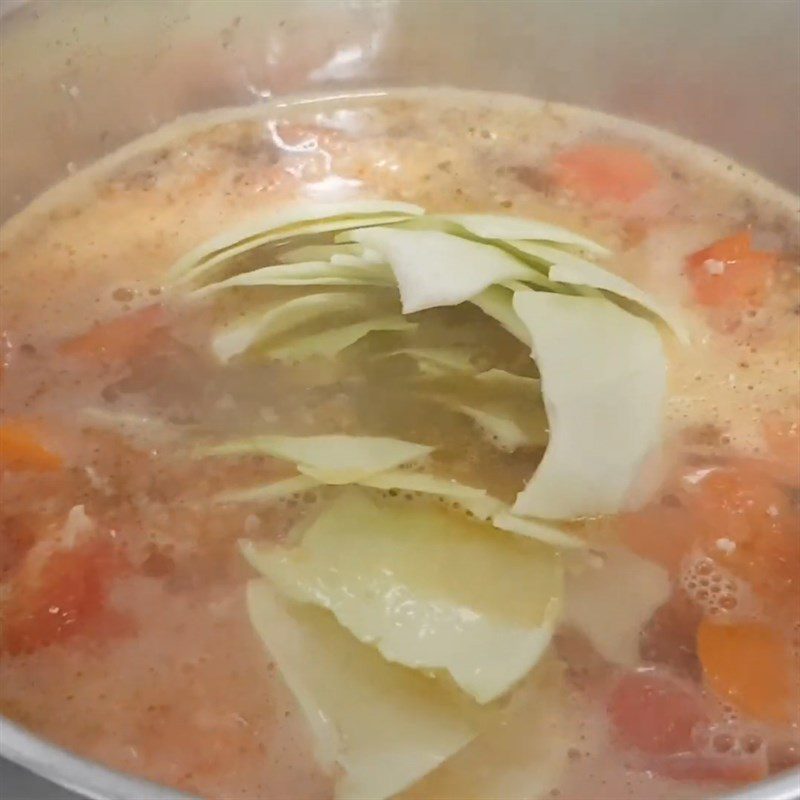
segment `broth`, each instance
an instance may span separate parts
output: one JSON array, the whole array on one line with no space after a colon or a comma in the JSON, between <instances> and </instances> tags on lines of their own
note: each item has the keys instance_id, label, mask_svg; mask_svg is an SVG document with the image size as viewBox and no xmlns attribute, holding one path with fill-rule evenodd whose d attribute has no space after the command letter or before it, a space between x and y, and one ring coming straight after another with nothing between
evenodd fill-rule
<instances>
[{"instance_id":1,"label":"broth","mask_svg":"<svg viewBox=\"0 0 800 800\"><path fill-rule=\"evenodd\" d=\"M408 389L416 367L407 357L378 357L410 346L405 331L377 331L336 357L291 364L251 357L221 365L209 352L209 331L263 301L303 296L302 288L273 287L188 305L164 286L167 269L189 249L253 213L305 199L323 202L379 197L419 204L431 212L485 212L534 218L569 227L613 250L612 269L682 311L693 338L689 348L668 337L669 387L662 457L641 479L642 509L581 521L570 528L598 552L589 602L607 615L609 629L629 624L637 579L622 550L664 571L670 591L636 631L634 663L611 663L575 624L569 597L585 574L568 562L567 613L542 666L550 712L545 720L517 711L494 745L488 734L404 793L407 798L446 796L446 771L477 760L489 771L519 741L554 741L563 765L550 776L539 775L536 747L521 754L525 798L701 798L800 763L797 692L800 593L798 508L799 330L797 201L720 156L664 134L594 112L528 100L462 92L422 90L226 111L180 121L56 187L6 224L2 232L3 423L16 456L2 459L2 512L0 709L6 716L83 756L207 798L331 798L333 775L319 765L303 715L247 620L243 587L254 571L239 554L238 540L284 541L292 526L321 505L318 490L274 505L216 503L215 493L289 476L286 463L268 456L197 460L192 450L204 442L268 433L304 436L334 433L396 437L433 446L434 470L511 503L541 458L544 444L507 451L477 435L474 421ZM413 348L467 348L481 369L497 367L534 378L529 349L475 308L466 304L420 312ZM763 296L711 303L686 266L693 254L740 231L751 231L756 253L776 253L770 286ZM622 186L582 163L585 144L644 159ZM766 677L723 676L716 652L752 654L746 668ZM718 637L720 620L750 643L744 652ZM690 719L692 739L673 746L663 728L679 734ZM396 312L392 293L375 292L375 304ZM787 675L779 698L766 687ZM700 268L724 269L712 253Z\"/></svg>"}]
</instances>

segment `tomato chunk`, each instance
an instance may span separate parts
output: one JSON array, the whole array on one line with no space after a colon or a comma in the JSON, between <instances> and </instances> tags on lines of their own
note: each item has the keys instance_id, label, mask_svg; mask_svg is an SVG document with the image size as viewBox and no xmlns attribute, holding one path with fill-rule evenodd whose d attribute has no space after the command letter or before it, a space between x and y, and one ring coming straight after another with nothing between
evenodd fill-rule
<instances>
[{"instance_id":1,"label":"tomato chunk","mask_svg":"<svg viewBox=\"0 0 800 800\"><path fill-rule=\"evenodd\" d=\"M111 362L123 362L148 349L156 332L165 326L166 312L160 304L154 304L128 314L95 325L85 333L63 343L60 349L63 354L84 359Z\"/></svg>"},{"instance_id":2,"label":"tomato chunk","mask_svg":"<svg viewBox=\"0 0 800 800\"><path fill-rule=\"evenodd\" d=\"M746 714L756 719L777 723L788 722L796 695L791 656L786 643L779 634L764 625L753 623L723 624L707 619L701 623L698 632L698 650L707 684L721 700L729 702Z\"/></svg>"},{"instance_id":3,"label":"tomato chunk","mask_svg":"<svg viewBox=\"0 0 800 800\"><path fill-rule=\"evenodd\" d=\"M705 306L738 309L762 306L771 285L779 257L777 253L756 251L752 246L752 234L748 230L718 241L710 246L691 255L687 261L687 273L691 282L696 302Z\"/></svg>"},{"instance_id":4,"label":"tomato chunk","mask_svg":"<svg viewBox=\"0 0 800 800\"><path fill-rule=\"evenodd\" d=\"M612 692L608 704L608 711L616 739L622 746L652 755L665 755L692 750L692 733L696 726L708 720L701 698L687 686L665 673L652 669L644 669L624 675Z\"/></svg>"},{"instance_id":5,"label":"tomato chunk","mask_svg":"<svg viewBox=\"0 0 800 800\"><path fill-rule=\"evenodd\" d=\"M44 446L41 441L42 433L34 423L20 420L6 420L0 427L0 465L5 468L18 471L31 471L44 472L58 470L62 464L62 458Z\"/></svg>"},{"instance_id":6,"label":"tomato chunk","mask_svg":"<svg viewBox=\"0 0 800 800\"><path fill-rule=\"evenodd\" d=\"M694 515L694 527L700 536L703 549L716 562L747 582L771 611L783 617L800 613L800 576L796 567L800 560L800 538L797 534L799 520L788 495L756 462L740 460L709 471L685 492L684 500Z\"/></svg>"},{"instance_id":7,"label":"tomato chunk","mask_svg":"<svg viewBox=\"0 0 800 800\"><path fill-rule=\"evenodd\" d=\"M589 143L565 150L556 155L552 167L552 177L556 185L587 202L599 201L634 202L656 186L659 176L656 166L646 154L632 147L611 144Z\"/></svg>"},{"instance_id":8,"label":"tomato chunk","mask_svg":"<svg viewBox=\"0 0 800 800\"><path fill-rule=\"evenodd\" d=\"M67 549L56 549L42 561L29 560L12 583L10 595L3 608L2 649L13 655L29 653L79 635L106 637L128 631L128 621L108 608L107 602L110 583L123 571L124 561L111 542L100 540L90 540Z\"/></svg>"}]
</instances>

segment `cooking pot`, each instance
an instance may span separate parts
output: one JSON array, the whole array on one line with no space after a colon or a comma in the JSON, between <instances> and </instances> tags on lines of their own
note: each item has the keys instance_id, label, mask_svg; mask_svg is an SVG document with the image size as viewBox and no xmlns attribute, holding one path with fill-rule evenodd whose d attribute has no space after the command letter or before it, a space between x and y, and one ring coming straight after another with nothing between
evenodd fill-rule
<instances>
[{"instance_id":1,"label":"cooking pot","mask_svg":"<svg viewBox=\"0 0 800 800\"><path fill-rule=\"evenodd\" d=\"M791 0L343 0L0 0L0 144L2 151L0 218L8 218L46 187L134 138L186 113L228 105L278 102L288 95L373 93L390 86L444 85L516 93L592 107L661 127L716 148L796 193L800 187L800 45L800 4ZM0 755L84 796L109 800L157 800L180 797L179 793L121 775L44 742L10 721L0 718ZM800 771L794 770L729 796L731 800L797 800L800 796ZM54 791L44 790L28 797L54 797Z\"/></svg>"}]
</instances>

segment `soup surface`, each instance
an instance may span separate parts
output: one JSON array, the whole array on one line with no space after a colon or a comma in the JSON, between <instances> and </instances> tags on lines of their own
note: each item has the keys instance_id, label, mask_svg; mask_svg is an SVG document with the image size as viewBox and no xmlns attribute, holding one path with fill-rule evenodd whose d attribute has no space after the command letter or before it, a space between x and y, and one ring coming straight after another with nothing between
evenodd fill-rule
<instances>
[{"instance_id":1,"label":"soup surface","mask_svg":"<svg viewBox=\"0 0 800 800\"><path fill-rule=\"evenodd\" d=\"M435 514L481 543L486 525L420 494L386 483L356 490L344 479L314 481L278 498L230 494L303 476L303 462L250 446L212 455L209 448L258 436L372 436L428 445L428 472L511 504L543 457L548 427L540 403L530 402L536 430L503 418L471 373L500 369L530 383L549 379L526 344L472 302L400 314L395 292L379 286L367 297L374 316L384 320L342 346L320 345L310 320L277 336L275 348L225 349L219 337L265 309L326 289L325 285L270 285L194 294L170 278L170 268L191 249L248 218L303 202L318 204L380 199L417 204L428 212L510 215L562 226L608 248L600 262L675 312L688 333L683 341L659 325L669 373L662 434L620 510L554 523L571 545L530 543L522 558L556 559L564 596L533 668L492 701L492 721L416 774L405 798L693 799L721 793L800 763L800 574L799 325L797 201L722 157L637 125L578 109L483 94L419 91L229 111L180 121L58 186L4 226L2 233L2 405L0 495L0 709L5 716L83 756L206 798L330 798L341 789L347 758L322 759L294 679L271 644L271 630L249 619L245 586L259 574L242 555L242 545L290 548L308 525L341 497L392 507L412 532L417 514ZM281 237L246 254L238 273L291 258ZM461 568L456 546L410 568L434 581ZM472 577L492 601L515 570L495 572L490 558ZM357 539L335 569L359 568L363 545ZM421 674L451 695L461 690L435 669ZM290 245L329 246L335 234L318 232ZM592 464L592 441L578 461ZM337 329L354 324L344 310Z\"/></svg>"}]
</instances>

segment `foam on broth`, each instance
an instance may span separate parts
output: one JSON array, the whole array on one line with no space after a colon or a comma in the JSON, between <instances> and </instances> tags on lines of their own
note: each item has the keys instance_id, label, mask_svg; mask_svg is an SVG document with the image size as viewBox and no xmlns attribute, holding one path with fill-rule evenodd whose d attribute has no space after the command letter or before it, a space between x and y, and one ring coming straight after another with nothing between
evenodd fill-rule
<instances>
[{"instance_id":1,"label":"foam on broth","mask_svg":"<svg viewBox=\"0 0 800 800\"><path fill-rule=\"evenodd\" d=\"M657 502L676 496L670 477L769 454L761 425L766 414L797 418L799 369L796 200L720 156L650 129L581 109L477 93L422 90L365 97L216 112L175 123L54 188L2 228L0 301L9 358L2 385L3 416L38 419L67 466L55 473L4 472L2 484L3 561L0 600L19 591L21 571L78 528L108 536L126 555L108 588L110 615L82 635L22 652L4 652L0 669L0 707L5 715L83 755L209 798L329 798L331 781L316 766L303 720L252 632L244 612L241 589L250 572L235 548L239 537L279 539L316 500L313 495L268 509L211 505L213 491L286 475L285 465L260 459L224 464L190 461L181 445L195 437L233 435L265 430L295 433L364 432L438 444L436 463L455 478L485 486L502 499L513 499L541 453L502 453L476 438L469 422L408 400L403 362L373 362L356 352L342 361L295 368L256 364L220 368L207 356L208 329L219 311L176 307L162 287L165 270L185 251L248 214L302 198L329 200L382 197L417 203L434 212L480 211L528 216L569 226L615 250L614 269L656 295L683 306L694 335L691 349L670 344L670 393L664 462L649 480ZM564 710L547 723L567 742L563 775L541 796L565 798L697 798L724 790L725 782L674 781L644 767L610 735L605 705L609 668L565 629L554 649L566 667ZM711 318L692 303L683 265L688 254L748 226L762 248L785 253L776 283L762 308L734 321ZM634 144L658 164L659 185L647 198L628 207L586 207L553 190L547 167L554 153L584 139ZM60 345L100 321L161 302L168 335L112 366L66 358ZM470 345L486 363L523 372L531 367L526 349L476 311L459 308L434 311L420 343ZM798 719L776 726L735 716L724 735L761 737L774 770L797 761ZM81 416L86 407L113 409L165 424L124 439ZM702 583L701 552L693 551L676 579L700 608L718 610ZM747 593L759 592L740 575L720 574L715 597L734 593L748 620L768 613ZM586 533L603 543L618 538L616 522L587 522ZM786 497L790 513L797 515L797 498ZM795 621L790 613L782 628L787 637Z\"/></svg>"}]
</instances>

